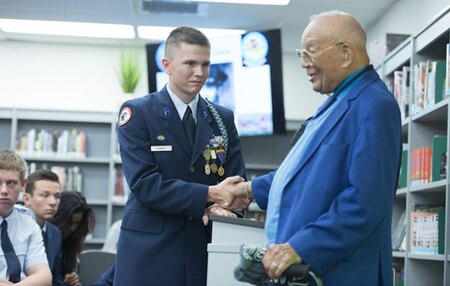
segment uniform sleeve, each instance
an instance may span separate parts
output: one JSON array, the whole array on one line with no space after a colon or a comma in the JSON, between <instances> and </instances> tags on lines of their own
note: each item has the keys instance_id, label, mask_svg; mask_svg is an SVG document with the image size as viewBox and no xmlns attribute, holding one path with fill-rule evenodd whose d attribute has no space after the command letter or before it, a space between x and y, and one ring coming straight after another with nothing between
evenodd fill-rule
<instances>
[{"instance_id":1,"label":"uniform sleeve","mask_svg":"<svg viewBox=\"0 0 450 286\"><path fill-rule=\"evenodd\" d=\"M24 267L25 271L30 267L37 264L48 264L48 262L43 242L41 230L37 224L34 223L29 226L31 229L31 233L29 237L27 251L24 263Z\"/></svg>"}]
</instances>

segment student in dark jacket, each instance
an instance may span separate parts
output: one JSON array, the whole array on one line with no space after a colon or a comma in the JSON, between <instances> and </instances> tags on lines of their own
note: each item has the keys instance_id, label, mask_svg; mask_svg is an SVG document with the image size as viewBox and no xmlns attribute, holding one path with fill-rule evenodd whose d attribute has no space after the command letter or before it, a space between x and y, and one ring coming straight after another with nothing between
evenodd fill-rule
<instances>
[{"instance_id":1,"label":"student in dark jacket","mask_svg":"<svg viewBox=\"0 0 450 286\"><path fill-rule=\"evenodd\" d=\"M64 286L64 280L61 273L61 257L62 235L60 230L54 225L47 221L54 217L59 205L61 193L62 191L58 176L54 173L48 170L40 170L29 175L23 198L25 204L34 214L36 222L42 230L43 239L49 265L53 276L52 281L52 286Z\"/></svg>"}]
</instances>

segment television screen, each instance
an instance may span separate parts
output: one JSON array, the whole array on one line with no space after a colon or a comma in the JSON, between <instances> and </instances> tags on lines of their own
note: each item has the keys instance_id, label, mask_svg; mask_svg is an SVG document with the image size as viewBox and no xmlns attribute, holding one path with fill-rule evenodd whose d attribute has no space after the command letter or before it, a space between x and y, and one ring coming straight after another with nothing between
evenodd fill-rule
<instances>
[{"instance_id":1,"label":"television screen","mask_svg":"<svg viewBox=\"0 0 450 286\"><path fill-rule=\"evenodd\" d=\"M210 101L229 108L234 112L237 129L240 136L268 135L285 133L285 126L282 79L281 42L280 30L268 30L266 31L252 31L241 35L211 38L211 61L209 78L200 92L202 96ZM168 82L168 77L165 73L161 62L164 55L164 43L146 45L147 51L148 79L150 92L160 90Z\"/></svg>"}]
</instances>

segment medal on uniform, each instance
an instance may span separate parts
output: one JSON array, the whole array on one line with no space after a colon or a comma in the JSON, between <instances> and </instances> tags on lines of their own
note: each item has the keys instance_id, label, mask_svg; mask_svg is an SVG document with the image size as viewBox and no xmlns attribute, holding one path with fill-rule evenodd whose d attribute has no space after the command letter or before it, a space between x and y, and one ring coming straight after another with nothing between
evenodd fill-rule
<instances>
[{"instance_id":1,"label":"medal on uniform","mask_svg":"<svg viewBox=\"0 0 450 286\"><path fill-rule=\"evenodd\" d=\"M218 170L218 174L219 176L223 176L225 172L225 171L223 167L224 166L220 166Z\"/></svg>"},{"instance_id":2,"label":"medal on uniform","mask_svg":"<svg viewBox=\"0 0 450 286\"><path fill-rule=\"evenodd\" d=\"M209 166L211 167L211 171L214 173L216 173L218 170L218 168L215 162L214 162Z\"/></svg>"},{"instance_id":3,"label":"medal on uniform","mask_svg":"<svg viewBox=\"0 0 450 286\"><path fill-rule=\"evenodd\" d=\"M209 162L211 155L208 145L207 147L203 152L203 156L207 162L208 160Z\"/></svg>"},{"instance_id":4,"label":"medal on uniform","mask_svg":"<svg viewBox=\"0 0 450 286\"><path fill-rule=\"evenodd\" d=\"M210 148L209 150L209 146L207 143L206 147L202 153L202 154L205 159L205 165L204 170L206 175L208 175L212 172L211 171L210 167L209 162L211 155Z\"/></svg>"},{"instance_id":5,"label":"medal on uniform","mask_svg":"<svg viewBox=\"0 0 450 286\"><path fill-rule=\"evenodd\" d=\"M216 152L218 158L220 162L220 167L218 169L218 174L219 176L223 176L225 172L223 166L225 159L225 151L223 147L223 144L221 144L220 143L219 148Z\"/></svg>"}]
</instances>

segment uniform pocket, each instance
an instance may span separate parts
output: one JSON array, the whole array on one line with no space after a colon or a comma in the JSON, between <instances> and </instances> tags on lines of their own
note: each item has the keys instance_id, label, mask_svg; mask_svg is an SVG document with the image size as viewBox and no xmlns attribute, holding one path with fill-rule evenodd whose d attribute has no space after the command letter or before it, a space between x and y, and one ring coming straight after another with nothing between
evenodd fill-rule
<instances>
[{"instance_id":1,"label":"uniform pocket","mask_svg":"<svg viewBox=\"0 0 450 286\"><path fill-rule=\"evenodd\" d=\"M132 211L127 213L123 220L122 227L124 229L143 232L150 233L161 233L163 229L164 223L164 218L160 215L154 212L142 212Z\"/></svg>"}]
</instances>

